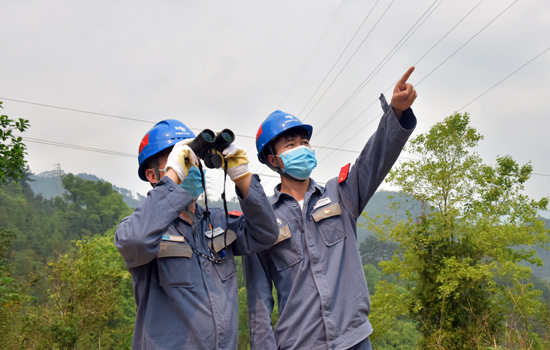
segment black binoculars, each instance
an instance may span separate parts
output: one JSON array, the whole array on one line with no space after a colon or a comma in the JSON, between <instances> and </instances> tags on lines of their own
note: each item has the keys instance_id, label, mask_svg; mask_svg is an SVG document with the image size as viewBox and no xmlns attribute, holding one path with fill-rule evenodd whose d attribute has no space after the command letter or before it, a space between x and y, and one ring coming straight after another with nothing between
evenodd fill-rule
<instances>
[{"instance_id":1,"label":"black binoculars","mask_svg":"<svg viewBox=\"0 0 550 350\"><path fill-rule=\"evenodd\" d=\"M209 168L220 168L222 165L222 156L219 154L233 142L235 138L234 132L226 128L216 135L211 129L203 129L195 138L189 145L189 146L197 156L203 160L205 165Z\"/></svg>"}]
</instances>

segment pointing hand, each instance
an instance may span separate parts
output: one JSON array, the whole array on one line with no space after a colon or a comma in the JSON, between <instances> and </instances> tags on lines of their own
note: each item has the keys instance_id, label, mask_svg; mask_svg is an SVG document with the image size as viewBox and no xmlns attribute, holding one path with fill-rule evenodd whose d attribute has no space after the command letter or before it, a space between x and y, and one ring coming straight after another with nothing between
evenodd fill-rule
<instances>
[{"instance_id":1,"label":"pointing hand","mask_svg":"<svg viewBox=\"0 0 550 350\"><path fill-rule=\"evenodd\" d=\"M400 119L402 112L409 108L413 103L417 96L416 90L414 89L412 84L406 82L416 67L412 66L408 70L398 82L395 86L391 102L391 105L398 119Z\"/></svg>"}]
</instances>

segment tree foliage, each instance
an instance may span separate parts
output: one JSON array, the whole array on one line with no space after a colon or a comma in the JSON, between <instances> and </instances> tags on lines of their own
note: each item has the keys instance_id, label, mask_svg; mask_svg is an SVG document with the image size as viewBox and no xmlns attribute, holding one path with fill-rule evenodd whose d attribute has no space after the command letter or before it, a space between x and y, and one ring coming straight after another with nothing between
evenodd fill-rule
<instances>
[{"instance_id":1,"label":"tree foliage","mask_svg":"<svg viewBox=\"0 0 550 350\"><path fill-rule=\"evenodd\" d=\"M361 258L363 265L371 264L372 265L377 266L381 261L388 260L398 251L398 244L394 242L385 240L379 240L376 236L372 235L366 237L361 243L359 247L359 251L361 255Z\"/></svg>"},{"instance_id":2,"label":"tree foliage","mask_svg":"<svg viewBox=\"0 0 550 350\"><path fill-rule=\"evenodd\" d=\"M29 310L24 329L26 336L25 343L37 348L50 349L54 348L65 349L79 348L130 349L133 320L133 304L131 278L112 242L114 235L114 229L103 236L98 235L90 239L83 239L76 242L74 248L48 264L45 277L48 281L48 301Z\"/></svg>"},{"instance_id":3,"label":"tree foliage","mask_svg":"<svg viewBox=\"0 0 550 350\"><path fill-rule=\"evenodd\" d=\"M0 220L10 231L3 230L0 236L1 256L4 260L0 259L0 326L3 333L0 349L24 348L29 349L119 349L130 348L135 309L131 280L120 255L113 244L114 228L120 219L132 212L108 183L78 180L70 173L65 179L67 196L49 200L34 195L25 180L18 183L10 181L0 186Z\"/></svg>"},{"instance_id":4,"label":"tree foliage","mask_svg":"<svg viewBox=\"0 0 550 350\"><path fill-rule=\"evenodd\" d=\"M531 164L519 165L509 156L498 157L495 165L486 165L472 150L483 137L470 125L468 114L454 114L410 142L406 150L420 159L407 162L396 168L389 174L388 181L424 204L422 215L398 223L388 217L384 220L372 219L371 224L381 239L398 242L402 253L380 264L386 273L398 274L402 284L379 283L373 302L375 314L391 307L394 321L403 316L410 317L418 326L422 334L421 346L451 349L475 349L496 344L513 347L525 341L535 344L538 340L529 322L514 322L519 319L535 315L537 308L541 306L538 298L541 293L525 282L529 277L531 269L520 262L542 264L533 247L548 245L549 232L538 214L538 210L546 210L548 198L533 200L521 193L532 172ZM403 286L407 291L399 296L407 309L395 310L396 291Z\"/></svg>"},{"instance_id":5,"label":"tree foliage","mask_svg":"<svg viewBox=\"0 0 550 350\"><path fill-rule=\"evenodd\" d=\"M25 286L19 283L11 276L11 266L6 258L6 254L11 240L16 235L11 231L0 228L0 334L7 335L16 333L19 325L17 319L24 302L30 299L25 292ZM0 345L0 349L9 349L13 348L18 344L14 341L14 337L5 336Z\"/></svg>"},{"instance_id":6,"label":"tree foliage","mask_svg":"<svg viewBox=\"0 0 550 350\"><path fill-rule=\"evenodd\" d=\"M23 177L26 162L24 158L26 151L26 147L21 137L14 134L14 131L24 132L29 126L29 121L21 118L17 120L12 120L6 115L0 115L0 181L4 183L10 178L17 180ZM3 101L0 101L0 108L4 108L2 106Z\"/></svg>"},{"instance_id":7,"label":"tree foliage","mask_svg":"<svg viewBox=\"0 0 550 350\"><path fill-rule=\"evenodd\" d=\"M62 180L63 186L66 191L63 195L64 202L60 205L61 209L58 214L67 225L64 229L73 235L72 237L77 238L105 232L117 224L123 214L128 213L128 207L124 202L121 195L112 189L112 185L107 182L84 180L70 173L63 176Z\"/></svg>"}]
</instances>

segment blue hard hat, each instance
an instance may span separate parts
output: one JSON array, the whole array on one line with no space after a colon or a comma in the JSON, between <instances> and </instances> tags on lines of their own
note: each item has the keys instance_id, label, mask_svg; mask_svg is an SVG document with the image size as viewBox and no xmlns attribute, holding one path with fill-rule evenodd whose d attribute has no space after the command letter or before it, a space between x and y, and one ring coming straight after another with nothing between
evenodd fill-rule
<instances>
[{"instance_id":1,"label":"blue hard hat","mask_svg":"<svg viewBox=\"0 0 550 350\"><path fill-rule=\"evenodd\" d=\"M259 128L256 137L256 146L258 153L258 158L261 163L267 164L267 160L262 154L265 147L275 138L286 131L295 128L301 128L305 130L310 138L312 134L312 126L307 124L303 124L297 117L279 110L276 110L268 116Z\"/></svg>"},{"instance_id":2,"label":"blue hard hat","mask_svg":"<svg viewBox=\"0 0 550 350\"><path fill-rule=\"evenodd\" d=\"M150 158L167 148L173 146L178 142L187 139L195 137L195 134L180 121L172 119L167 119L159 122L145 134L140 144L138 154L139 152L138 161L139 165L138 172L139 177L144 181L148 181L145 175L146 167Z\"/></svg>"}]
</instances>

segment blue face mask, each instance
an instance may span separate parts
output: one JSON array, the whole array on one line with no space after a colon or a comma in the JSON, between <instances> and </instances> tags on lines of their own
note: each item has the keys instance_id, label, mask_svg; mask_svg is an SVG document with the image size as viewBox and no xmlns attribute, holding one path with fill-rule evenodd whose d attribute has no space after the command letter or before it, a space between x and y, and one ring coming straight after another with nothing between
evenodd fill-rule
<instances>
[{"instance_id":1,"label":"blue face mask","mask_svg":"<svg viewBox=\"0 0 550 350\"><path fill-rule=\"evenodd\" d=\"M303 180L308 179L312 171L316 167L317 163L314 151L310 148L306 146L300 146L284 152L280 154L280 158L282 159L284 166L283 172L299 180Z\"/></svg>"},{"instance_id":2,"label":"blue face mask","mask_svg":"<svg viewBox=\"0 0 550 350\"><path fill-rule=\"evenodd\" d=\"M180 186L188 192L193 198L193 199L197 199L204 191L202 185L201 174L198 168L193 166L189 169L188 174Z\"/></svg>"}]
</instances>

